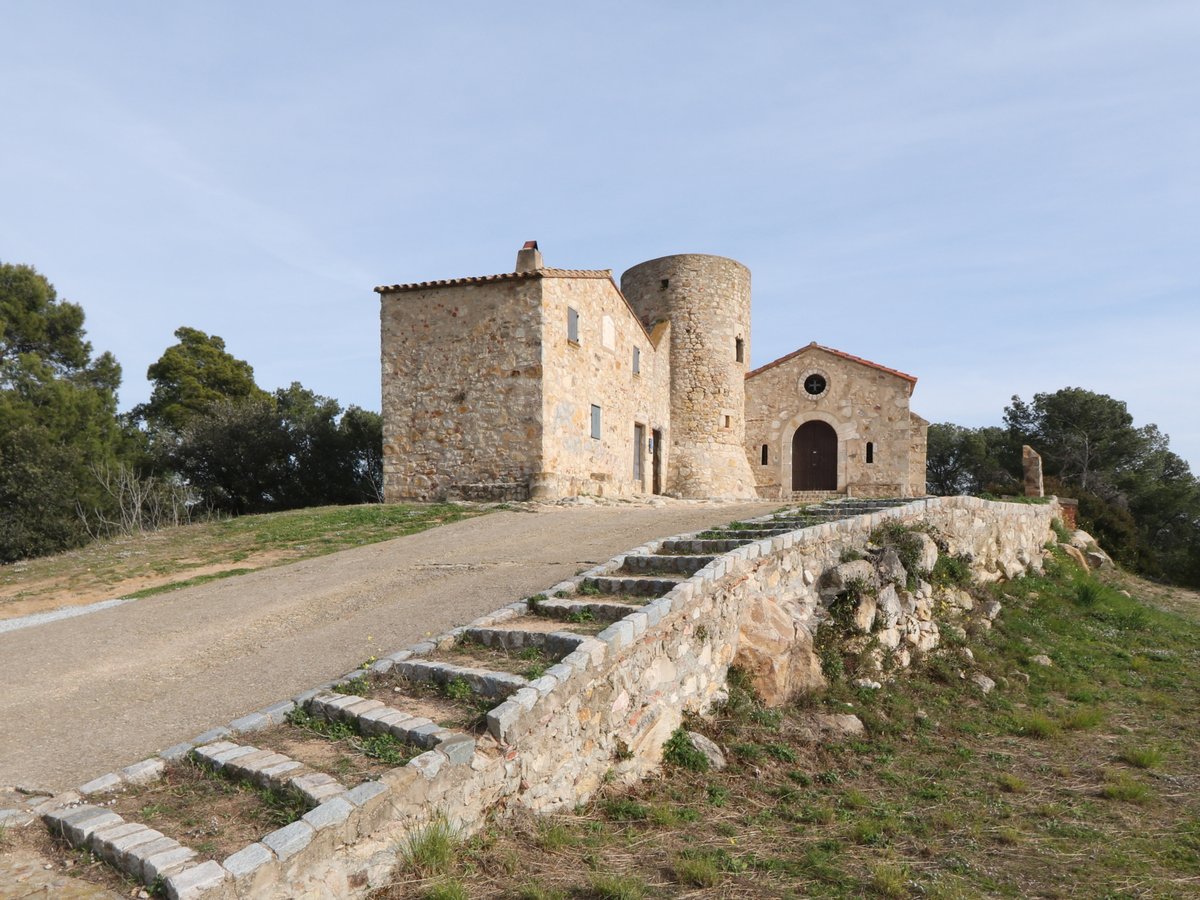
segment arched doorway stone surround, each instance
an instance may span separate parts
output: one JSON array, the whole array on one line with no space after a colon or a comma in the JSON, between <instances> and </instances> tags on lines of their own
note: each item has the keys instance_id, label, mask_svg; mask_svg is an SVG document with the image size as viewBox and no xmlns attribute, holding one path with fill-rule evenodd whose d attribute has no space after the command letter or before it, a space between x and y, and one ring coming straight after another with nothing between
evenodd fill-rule
<instances>
[{"instance_id":1,"label":"arched doorway stone surround","mask_svg":"<svg viewBox=\"0 0 1200 900\"><path fill-rule=\"evenodd\" d=\"M837 435L837 491L845 492L847 482L847 442L858 437L858 430L854 423L840 420L835 416L821 411L807 410L797 414L787 421L776 438L776 445L770 449L780 461L780 487L786 497L790 492L793 481L792 444L796 431L804 424L811 421L820 421L832 426Z\"/></svg>"}]
</instances>

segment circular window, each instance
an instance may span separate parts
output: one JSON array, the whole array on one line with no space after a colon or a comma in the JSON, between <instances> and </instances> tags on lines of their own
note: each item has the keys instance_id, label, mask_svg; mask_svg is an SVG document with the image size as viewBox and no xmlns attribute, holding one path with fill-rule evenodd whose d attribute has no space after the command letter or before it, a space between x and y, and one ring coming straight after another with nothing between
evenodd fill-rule
<instances>
[{"instance_id":1,"label":"circular window","mask_svg":"<svg viewBox=\"0 0 1200 900\"><path fill-rule=\"evenodd\" d=\"M820 373L814 372L805 376L802 382L803 388L806 393L812 397L816 397L824 394L827 389L828 385L826 377Z\"/></svg>"}]
</instances>

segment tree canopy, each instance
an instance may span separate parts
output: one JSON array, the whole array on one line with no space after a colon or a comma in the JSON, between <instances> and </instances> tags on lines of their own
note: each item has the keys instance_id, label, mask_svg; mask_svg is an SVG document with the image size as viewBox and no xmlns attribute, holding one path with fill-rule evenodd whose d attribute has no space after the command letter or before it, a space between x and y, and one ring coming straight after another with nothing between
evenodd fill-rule
<instances>
[{"instance_id":1,"label":"tree canopy","mask_svg":"<svg viewBox=\"0 0 1200 900\"><path fill-rule=\"evenodd\" d=\"M149 401L123 417L116 410L122 370L110 353L94 354L85 332L83 307L60 299L51 283L30 266L0 264L0 563L69 548L124 522L179 521L180 516L152 517L124 508L129 497L171 498L186 519L194 510L236 513L289 509L307 505L375 502L381 499L382 426L379 414L352 407L344 411L336 400L318 395L296 382L271 394L256 385L252 365L228 353L223 338L185 325L174 332L176 340L146 372L153 388Z\"/></svg>"},{"instance_id":2,"label":"tree canopy","mask_svg":"<svg viewBox=\"0 0 1200 900\"><path fill-rule=\"evenodd\" d=\"M156 362L148 366L147 377L153 385L150 401L138 407L135 414L153 427L180 430L194 418L209 411L216 404L224 401L237 402L266 396L255 382L252 365L227 352L223 338L183 325L173 333L179 342L167 348Z\"/></svg>"},{"instance_id":3,"label":"tree canopy","mask_svg":"<svg viewBox=\"0 0 1200 900\"><path fill-rule=\"evenodd\" d=\"M1051 393L1037 393L1029 403L1015 395L1003 415L1004 427L966 428L946 423L930 426L927 463L928 489L937 494L1019 491L1021 474L1020 446L1027 443L1042 455L1047 490L1078 499L1082 526L1095 536L1117 560L1143 573L1195 585L1200 584L1200 484L1185 461L1169 449L1169 440L1154 424L1137 427L1124 402L1083 388L1067 387Z\"/></svg>"},{"instance_id":4,"label":"tree canopy","mask_svg":"<svg viewBox=\"0 0 1200 900\"><path fill-rule=\"evenodd\" d=\"M59 300L53 286L31 266L0 264L0 562L81 544L89 537L77 510L105 503L91 470L116 458L128 442L116 415L121 369L109 352L93 357L91 344L86 340L82 307Z\"/></svg>"}]
</instances>

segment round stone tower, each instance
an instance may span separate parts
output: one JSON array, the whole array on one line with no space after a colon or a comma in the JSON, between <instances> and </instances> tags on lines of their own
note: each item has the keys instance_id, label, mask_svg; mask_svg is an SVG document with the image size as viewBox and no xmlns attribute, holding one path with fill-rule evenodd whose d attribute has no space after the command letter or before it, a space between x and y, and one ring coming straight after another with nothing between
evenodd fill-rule
<instances>
[{"instance_id":1,"label":"round stone tower","mask_svg":"<svg viewBox=\"0 0 1200 900\"><path fill-rule=\"evenodd\" d=\"M670 425L666 493L686 498L753 498L757 495L745 448L745 375L748 370L751 298L749 269L734 260L711 255L683 254L651 260L630 268L621 277L621 290L647 326L666 319L671 323L670 354Z\"/></svg>"}]
</instances>

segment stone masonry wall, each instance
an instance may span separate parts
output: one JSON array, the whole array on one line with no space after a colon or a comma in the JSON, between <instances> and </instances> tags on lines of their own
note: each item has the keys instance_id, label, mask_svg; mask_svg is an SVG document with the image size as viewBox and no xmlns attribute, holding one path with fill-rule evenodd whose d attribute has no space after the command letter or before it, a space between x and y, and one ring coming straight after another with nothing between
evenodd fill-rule
<instances>
[{"instance_id":1,"label":"stone masonry wall","mask_svg":"<svg viewBox=\"0 0 1200 900\"><path fill-rule=\"evenodd\" d=\"M466 833L482 826L489 811L520 806L539 813L569 808L592 797L607 778L631 782L651 772L660 763L663 744L688 711L704 712L721 693L728 667L747 643L771 632L788 651L777 656L776 680L798 686L811 685L815 662L811 637L825 615L819 585L847 547L861 547L872 530L887 521L928 522L946 540L950 553L970 557L973 571L984 581L1016 576L1039 563L1058 505L1007 504L957 497L928 499L853 519L815 526L748 544L721 556L667 594L589 638L540 679L515 693L488 716L490 736L480 739L473 757L455 764L435 750L382 777L384 788L355 822L356 841L292 871L259 896L353 897L389 877L400 840L439 814ZM472 624L483 628L527 610L523 601ZM599 575L622 566L623 556L580 576ZM654 552L658 541L633 550L630 556ZM550 589L571 594L580 579ZM455 631L434 640L454 641ZM232 892L210 896L251 896Z\"/></svg>"},{"instance_id":2,"label":"stone masonry wall","mask_svg":"<svg viewBox=\"0 0 1200 900\"><path fill-rule=\"evenodd\" d=\"M753 477L744 457L745 409L744 379L750 357L750 272L745 266L729 258L689 253L637 264L621 276L621 290L646 324L671 320L671 355L670 408L672 431L672 455L667 471L667 492L676 496L740 498L755 496ZM741 360L736 359L740 341Z\"/></svg>"},{"instance_id":3,"label":"stone masonry wall","mask_svg":"<svg viewBox=\"0 0 1200 900\"><path fill-rule=\"evenodd\" d=\"M910 421L909 396L912 384L901 377L833 355L815 346L778 365L764 369L746 380L746 451L760 496L771 498L788 496L792 489L792 439L799 426L814 419L829 423L838 435L837 490L855 496L920 496L924 494L924 431ZM803 390L802 380L813 372L824 376L828 386L823 395L812 397ZM873 463L866 463L866 443L873 443ZM768 446L768 464L761 464L761 447Z\"/></svg>"},{"instance_id":4,"label":"stone masonry wall","mask_svg":"<svg viewBox=\"0 0 1200 900\"><path fill-rule=\"evenodd\" d=\"M541 470L534 476L533 496L544 499L587 494L618 497L652 492L650 443L653 430L659 429L664 435L663 460L669 458L670 325L659 326L654 335L649 334L609 278L543 278L543 388ZM634 480L635 423L643 426L641 478ZM568 341L567 325L568 307L578 311L579 342ZM601 408L601 438L591 437L591 405ZM634 372L634 348L640 351L638 374Z\"/></svg>"},{"instance_id":5,"label":"stone masonry wall","mask_svg":"<svg viewBox=\"0 0 1200 900\"><path fill-rule=\"evenodd\" d=\"M407 677L434 677L439 664L422 659L436 649L482 634L509 641L525 631L500 632L504 622L534 610L533 598L511 604L470 624L374 661L343 677L219 727L146 760L42 803L34 810L75 845L85 845L149 879L155 866L166 872L161 884L169 900L359 897L390 880L406 839L439 818L466 835L482 827L491 815L518 808L540 813L569 808L592 797L610 778L629 783L651 772L661 761L663 744L689 711L703 714L721 697L730 662L745 666L766 697L776 702L822 683L812 638L829 614L829 581L850 566L869 566L864 560L841 563L845 549L864 549L873 530L888 522L930 525L949 553L966 558L979 581L1013 578L1039 566L1059 505L1000 503L957 497L924 500L763 538L716 557L661 597L627 614L593 638L561 633L536 636L568 653L533 682L509 675L454 668L459 677L484 679L488 695L507 697L487 714L487 733L476 736L413 725L432 748L375 779L347 789L326 775L308 776L319 803L300 818L220 861L197 862L195 852L83 798L162 777L164 761L191 755L218 765L246 766L265 753L240 744L243 735L279 723L296 706L358 719L359 728L380 727L380 703L353 696L346 684L395 670ZM654 541L549 589L541 603L574 603L583 578L603 578L658 550L663 541ZM936 648L939 634L917 599L897 643L897 657ZM673 547L696 540L695 534L671 538ZM262 766L282 758L267 751Z\"/></svg>"},{"instance_id":6,"label":"stone masonry wall","mask_svg":"<svg viewBox=\"0 0 1200 900\"><path fill-rule=\"evenodd\" d=\"M538 470L542 443L541 278L525 278L490 283L431 287L381 295L383 437L385 498L387 502L463 497L470 499L525 499L530 476Z\"/></svg>"}]
</instances>

